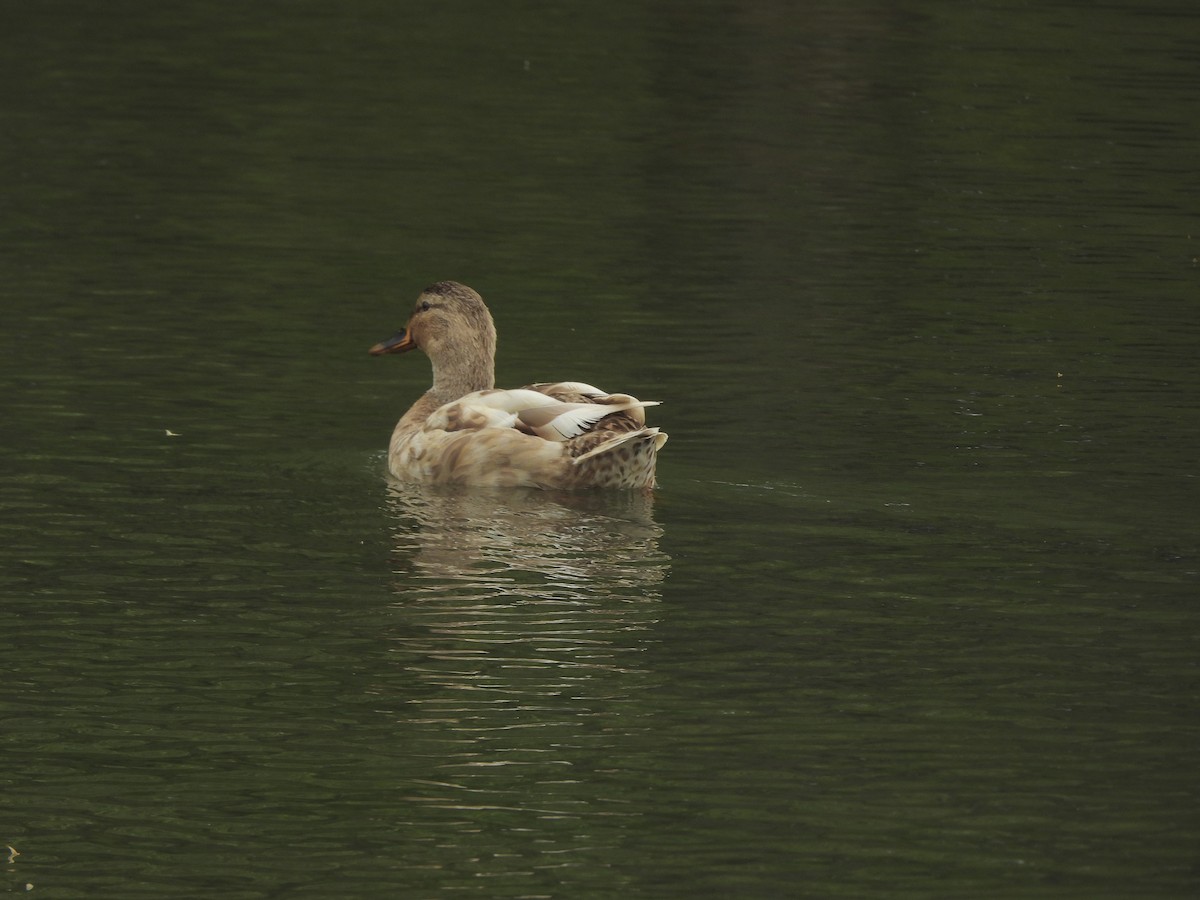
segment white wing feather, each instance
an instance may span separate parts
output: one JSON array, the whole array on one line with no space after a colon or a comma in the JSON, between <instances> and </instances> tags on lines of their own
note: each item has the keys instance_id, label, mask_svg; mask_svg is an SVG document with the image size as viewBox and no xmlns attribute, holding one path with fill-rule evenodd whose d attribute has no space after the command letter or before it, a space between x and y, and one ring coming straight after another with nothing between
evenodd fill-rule
<instances>
[{"instance_id":1,"label":"white wing feather","mask_svg":"<svg viewBox=\"0 0 1200 900\"><path fill-rule=\"evenodd\" d=\"M585 433L602 418L613 413L631 410L640 410L648 406L658 405L658 401L638 401L631 398L625 402L610 404L580 404L558 403L554 405L525 410L518 414L518 418L538 435L551 441L566 441Z\"/></svg>"}]
</instances>

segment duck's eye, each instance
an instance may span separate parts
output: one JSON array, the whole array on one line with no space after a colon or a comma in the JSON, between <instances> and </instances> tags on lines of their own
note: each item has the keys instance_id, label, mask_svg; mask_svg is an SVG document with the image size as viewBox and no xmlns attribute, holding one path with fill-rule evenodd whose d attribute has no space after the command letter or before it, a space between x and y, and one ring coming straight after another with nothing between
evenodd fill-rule
<instances>
[{"instance_id":1,"label":"duck's eye","mask_svg":"<svg viewBox=\"0 0 1200 900\"><path fill-rule=\"evenodd\" d=\"M419 307L421 311L428 311L431 307L430 302L426 300L421 303Z\"/></svg>"}]
</instances>

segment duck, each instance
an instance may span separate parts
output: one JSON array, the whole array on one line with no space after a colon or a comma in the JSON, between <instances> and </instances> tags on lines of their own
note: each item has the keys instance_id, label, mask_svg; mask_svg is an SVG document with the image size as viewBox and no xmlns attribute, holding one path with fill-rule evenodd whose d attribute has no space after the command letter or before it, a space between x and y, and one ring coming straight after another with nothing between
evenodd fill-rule
<instances>
[{"instance_id":1,"label":"duck","mask_svg":"<svg viewBox=\"0 0 1200 900\"><path fill-rule=\"evenodd\" d=\"M651 491L656 487L656 457L669 435L646 424L645 410L659 401L642 401L626 393L612 393L579 381L533 383L517 389L495 389L496 327L480 293L455 281L440 281L425 288L418 297L404 329L368 349L372 357L421 350L431 361L433 384L398 421L391 436L387 457L389 471L399 481L428 484L534 488L571 491L599 488Z\"/></svg>"}]
</instances>

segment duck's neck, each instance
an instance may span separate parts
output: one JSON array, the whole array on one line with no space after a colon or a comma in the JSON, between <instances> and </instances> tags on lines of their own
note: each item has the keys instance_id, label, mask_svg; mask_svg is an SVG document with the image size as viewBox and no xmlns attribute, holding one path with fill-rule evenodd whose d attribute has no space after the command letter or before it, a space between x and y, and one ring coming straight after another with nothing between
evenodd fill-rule
<instances>
[{"instance_id":1,"label":"duck's neck","mask_svg":"<svg viewBox=\"0 0 1200 900\"><path fill-rule=\"evenodd\" d=\"M401 418L397 424L392 437L393 454L397 445L422 428L431 415L443 405L453 402L474 391L489 389L494 386L494 376L490 367L483 372L469 373L462 369L453 374L435 366L434 384L417 400Z\"/></svg>"},{"instance_id":2,"label":"duck's neck","mask_svg":"<svg viewBox=\"0 0 1200 900\"><path fill-rule=\"evenodd\" d=\"M433 385L426 394L437 400L438 406L458 399L467 394L477 391L494 388L494 359L489 356L470 360L455 360L450 364L435 362L433 366Z\"/></svg>"}]
</instances>

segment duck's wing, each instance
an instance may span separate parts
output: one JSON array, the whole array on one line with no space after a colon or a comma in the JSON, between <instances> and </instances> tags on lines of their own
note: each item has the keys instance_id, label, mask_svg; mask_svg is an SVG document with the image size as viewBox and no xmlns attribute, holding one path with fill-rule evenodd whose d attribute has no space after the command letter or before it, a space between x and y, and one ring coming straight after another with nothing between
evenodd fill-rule
<instances>
[{"instance_id":1,"label":"duck's wing","mask_svg":"<svg viewBox=\"0 0 1200 900\"><path fill-rule=\"evenodd\" d=\"M558 403L553 398L532 390L519 389L515 390L488 390L471 393L438 408L429 416L424 426L424 431L445 431L452 432L478 430L489 428L509 429L517 428L518 414L523 410Z\"/></svg>"},{"instance_id":2,"label":"duck's wing","mask_svg":"<svg viewBox=\"0 0 1200 900\"><path fill-rule=\"evenodd\" d=\"M525 386L522 390L531 390L545 394L563 402L590 402L599 398L608 396L608 392L589 384L575 381L552 383L537 383Z\"/></svg>"},{"instance_id":3,"label":"duck's wing","mask_svg":"<svg viewBox=\"0 0 1200 900\"><path fill-rule=\"evenodd\" d=\"M489 390L469 394L436 410L427 421L425 429L448 431L479 430L488 428L513 429L554 442L569 441L592 430L603 418L625 412L639 427L645 423L644 407L658 405L656 401L642 401L625 394L606 395L589 386L563 382L572 386L561 390L560 396L583 395L575 386L589 387L595 402L556 399L554 394L528 388L509 390Z\"/></svg>"}]
</instances>

